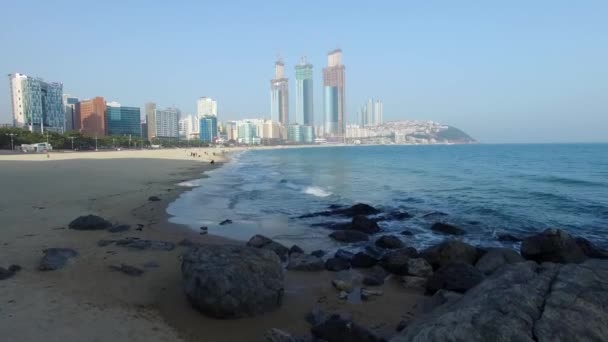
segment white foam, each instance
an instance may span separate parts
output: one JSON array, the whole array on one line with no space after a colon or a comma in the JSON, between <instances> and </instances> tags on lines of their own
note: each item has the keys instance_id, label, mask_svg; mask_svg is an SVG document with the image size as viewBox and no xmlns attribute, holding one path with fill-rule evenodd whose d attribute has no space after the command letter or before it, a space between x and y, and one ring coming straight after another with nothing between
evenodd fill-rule
<instances>
[{"instance_id":1,"label":"white foam","mask_svg":"<svg viewBox=\"0 0 608 342\"><path fill-rule=\"evenodd\" d=\"M307 186L303 191L303 193L311 195L318 197L327 197L331 195L332 195L332 193L323 189L319 187L313 186Z\"/></svg>"}]
</instances>

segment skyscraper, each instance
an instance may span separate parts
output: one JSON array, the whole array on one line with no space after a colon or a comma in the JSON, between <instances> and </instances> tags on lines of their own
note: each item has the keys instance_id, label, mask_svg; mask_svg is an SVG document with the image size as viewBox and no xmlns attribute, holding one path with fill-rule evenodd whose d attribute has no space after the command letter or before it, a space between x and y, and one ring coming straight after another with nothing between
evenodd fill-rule
<instances>
[{"instance_id":1,"label":"skyscraper","mask_svg":"<svg viewBox=\"0 0 608 342\"><path fill-rule=\"evenodd\" d=\"M168 108L164 110L155 110L154 120L155 126L156 131L154 136L162 138L179 138L179 128L180 110L176 108Z\"/></svg>"},{"instance_id":2,"label":"skyscraper","mask_svg":"<svg viewBox=\"0 0 608 342\"><path fill-rule=\"evenodd\" d=\"M198 99L197 104L197 114L199 119L205 116L216 116L217 118L217 101L216 101L209 97L202 97Z\"/></svg>"},{"instance_id":3,"label":"skyscraper","mask_svg":"<svg viewBox=\"0 0 608 342\"><path fill-rule=\"evenodd\" d=\"M344 136L345 128L345 67L342 63L342 50L337 49L328 53L328 66L323 69L325 126L324 129L326 135L332 137L340 137Z\"/></svg>"},{"instance_id":4,"label":"skyscraper","mask_svg":"<svg viewBox=\"0 0 608 342\"><path fill-rule=\"evenodd\" d=\"M377 100L369 99L365 105L361 107L359 114L359 125L362 127L377 126L383 124L383 105L381 101Z\"/></svg>"},{"instance_id":5,"label":"skyscraper","mask_svg":"<svg viewBox=\"0 0 608 342\"><path fill-rule=\"evenodd\" d=\"M101 137L106 135L106 103L103 97L94 97L96 98L79 101L75 106L75 129L79 130L82 134L93 137L94 136Z\"/></svg>"},{"instance_id":6,"label":"skyscraper","mask_svg":"<svg viewBox=\"0 0 608 342\"><path fill-rule=\"evenodd\" d=\"M77 102L79 102L79 99L66 94L63 95L63 100L65 119L65 132L71 131L75 129L75 107Z\"/></svg>"},{"instance_id":7,"label":"skyscraper","mask_svg":"<svg viewBox=\"0 0 608 342\"><path fill-rule=\"evenodd\" d=\"M22 74L17 73L9 75L11 94L12 99L13 125L16 127L26 127L31 131L39 131L47 129L58 132L62 132L65 127L65 118L63 100L63 85L60 83L49 83L39 78L34 78Z\"/></svg>"},{"instance_id":8,"label":"skyscraper","mask_svg":"<svg viewBox=\"0 0 608 342\"><path fill-rule=\"evenodd\" d=\"M285 126L289 124L288 103L288 80L284 74L284 65L283 61L279 59L275 64L275 78L271 80L271 118L272 120L280 123Z\"/></svg>"},{"instance_id":9,"label":"skyscraper","mask_svg":"<svg viewBox=\"0 0 608 342\"><path fill-rule=\"evenodd\" d=\"M131 107L121 106L120 103L114 102L106 103L106 124L108 135L122 135L141 136L140 111L140 107Z\"/></svg>"},{"instance_id":10,"label":"skyscraper","mask_svg":"<svg viewBox=\"0 0 608 342\"><path fill-rule=\"evenodd\" d=\"M157 136L156 131L156 104L151 102L147 102L149 103L145 103L146 124L147 130L147 138L150 139L154 138Z\"/></svg>"},{"instance_id":11,"label":"skyscraper","mask_svg":"<svg viewBox=\"0 0 608 342\"><path fill-rule=\"evenodd\" d=\"M300 125L314 125L313 95L313 66L306 62L306 58L303 57L299 65L295 65L296 75L296 123Z\"/></svg>"},{"instance_id":12,"label":"skyscraper","mask_svg":"<svg viewBox=\"0 0 608 342\"><path fill-rule=\"evenodd\" d=\"M204 143L211 143L217 140L218 136L217 123L217 117L212 115L205 116L200 119L200 141Z\"/></svg>"}]
</instances>

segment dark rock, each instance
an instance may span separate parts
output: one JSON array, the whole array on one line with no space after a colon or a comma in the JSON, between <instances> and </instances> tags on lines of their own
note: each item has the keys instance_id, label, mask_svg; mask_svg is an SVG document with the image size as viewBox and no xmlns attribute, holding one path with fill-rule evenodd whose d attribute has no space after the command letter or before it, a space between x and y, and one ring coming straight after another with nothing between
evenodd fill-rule
<instances>
[{"instance_id":1,"label":"dark rock","mask_svg":"<svg viewBox=\"0 0 608 342\"><path fill-rule=\"evenodd\" d=\"M368 254L374 258L378 260L382 259L382 257L388 252L384 249L377 246L373 244L369 244L365 246L364 251Z\"/></svg>"},{"instance_id":2,"label":"dark rock","mask_svg":"<svg viewBox=\"0 0 608 342\"><path fill-rule=\"evenodd\" d=\"M287 253L291 256L293 254L303 254L305 253L303 249L296 245L294 245L289 249L289 253Z\"/></svg>"},{"instance_id":3,"label":"dark rock","mask_svg":"<svg viewBox=\"0 0 608 342\"><path fill-rule=\"evenodd\" d=\"M115 240L99 240L97 243L97 245L100 247L104 247L112 244L117 241Z\"/></svg>"},{"instance_id":4,"label":"dark rock","mask_svg":"<svg viewBox=\"0 0 608 342\"><path fill-rule=\"evenodd\" d=\"M366 286L380 286L384 284L385 278L386 278L388 274L383 268L378 266L374 266L364 277L362 282Z\"/></svg>"},{"instance_id":5,"label":"dark rock","mask_svg":"<svg viewBox=\"0 0 608 342\"><path fill-rule=\"evenodd\" d=\"M139 276L143 274L144 270L138 268L130 265L124 264L119 265L121 266L111 265L109 267L110 269L124 273L131 276Z\"/></svg>"},{"instance_id":6,"label":"dark rock","mask_svg":"<svg viewBox=\"0 0 608 342\"><path fill-rule=\"evenodd\" d=\"M344 270L339 272L335 273L335 277L332 281L333 286L340 291L344 291L348 293L352 292L355 288L355 283L359 281L359 277L352 272Z\"/></svg>"},{"instance_id":7,"label":"dark rock","mask_svg":"<svg viewBox=\"0 0 608 342\"><path fill-rule=\"evenodd\" d=\"M300 337L296 337L284 331L279 329L274 328L267 331L264 335L263 341L266 342L306 342L306 339Z\"/></svg>"},{"instance_id":8,"label":"dark rock","mask_svg":"<svg viewBox=\"0 0 608 342\"><path fill-rule=\"evenodd\" d=\"M433 273L433 269L431 265L423 258L409 258L407 262L407 271L408 275L416 276L421 277L430 277Z\"/></svg>"},{"instance_id":9,"label":"dark rock","mask_svg":"<svg viewBox=\"0 0 608 342\"><path fill-rule=\"evenodd\" d=\"M411 236L415 234L411 231L409 230L405 230L401 232L400 233L400 234L406 236Z\"/></svg>"},{"instance_id":10,"label":"dark rock","mask_svg":"<svg viewBox=\"0 0 608 342\"><path fill-rule=\"evenodd\" d=\"M330 206L330 211L325 211L308 214L302 215L298 218L307 218L323 216L330 216L339 215L344 216L353 217L357 215L374 215L379 213L380 211L366 204L359 203L347 208L335 206Z\"/></svg>"},{"instance_id":11,"label":"dark rock","mask_svg":"<svg viewBox=\"0 0 608 342\"><path fill-rule=\"evenodd\" d=\"M359 231L368 234L372 234L376 233L380 231L380 229L378 225L375 221L370 219L365 216L361 215L356 215L358 216L353 217L352 224L352 230Z\"/></svg>"},{"instance_id":12,"label":"dark rock","mask_svg":"<svg viewBox=\"0 0 608 342\"><path fill-rule=\"evenodd\" d=\"M351 261L352 267L355 268L368 268L372 267L378 263L378 259L375 258L369 255L368 253L364 252L357 252L353 257Z\"/></svg>"},{"instance_id":13,"label":"dark rock","mask_svg":"<svg viewBox=\"0 0 608 342\"><path fill-rule=\"evenodd\" d=\"M302 271L319 271L324 269L324 263L321 258L310 255L297 253L292 255L287 266L287 270Z\"/></svg>"},{"instance_id":14,"label":"dark rock","mask_svg":"<svg viewBox=\"0 0 608 342\"><path fill-rule=\"evenodd\" d=\"M335 258L330 258L326 260L325 265L325 269L336 272L339 271L345 270L350 268L351 266L349 261L341 258L333 257Z\"/></svg>"},{"instance_id":15,"label":"dark rock","mask_svg":"<svg viewBox=\"0 0 608 342\"><path fill-rule=\"evenodd\" d=\"M284 291L284 279L282 266L276 253L266 249L227 245L209 245L204 247L194 248L184 254L181 266L185 292L190 302L203 313L216 318L235 318L255 315L274 310L281 305Z\"/></svg>"},{"instance_id":16,"label":"dark rock","mask_svg":"<svg viewBox=\"0 0 608 342\"><path fill-rule=\"evenodd\" d=\"M391 235L383 235L375 241L375 245L382 248L389 249L396 249L401 248L405 245L404 244L398 237Z\"/></svg>"},{"instance_id":17,"label":"dark rock","mask_svg":"<svg viewBox=\"0 0 608 342\"><path fill-rule=\"evenodd\" d=\"M231 224L233 223L233 221L229 219L226 219L222 221L218 224L220 225L224 225Z\"/></svg>"},{"instance_id":18,"label":"dark rock","mask_svg":"<svg viewBox=\"0 0 608 342\"><path fill-rule=\"evenodd\" d=\"M352 223L353 222L350 221L346 222L328 222L314 223L309 226L314 227L321 227L326 228L332 230L345 230L352 229Z\"/></svg>"},{"instance_id":19,"label":"dark rock","mask_svg":"<svg viewBox=\"0 0 608 342\"><path fill-rule=\"evenodd\" d=\"M583 251L576 242L574 238L564 231L552 229L548 229L543 232L524 239L521 246L521 255L526 259L535 261L540 263L544 262L567 263L580 263L587 259Z\"/></svg>"},{"instance_id":20,"label":"dark rock","mask_svg":"<svg viewBox=\"0 0 608 342\"><path fill-rule=\"evenodd\" d=\"M140 239L136 237L127 237L127 238L116 240L115 243L117 246L121 246L139 250L157 250L170 251L175 248L175 244L171 242L163 241Z\"/></svg>"},{"instance_id":21,"label":"dark rock","mask_svg":"<svg viewBox=\"0 0 608 342\"><path fill-rule=\"evenodd\" d=\"M178 243L179 246L190 247L201 245L187 238L185 238L179 242Z\"/></svg>"},{"instance_id":22,"label":"dark rock","mask_svg":"<svg viewBox=\"0 0 608 342\"><path fill-rule=\"evenodd\" d=\"M433 296L434 300L438 303L436 304L442 305L450 301L458 300L459 299L463 297L463 294L457 292L445 290L441 290L437 291Z\"/></svg>"},{"instance_id":23,"label":"dark rock","mask_svg":"<svg viewBox=\"0 0 608 342\"><path fill-rule=\"evenodd\" d=\"M247 246L252 247L270 250L274 252L279 256L282 261L286 261L289 253L289 249L283 245L267 237L258 234L254 236L247 242Z\"/></svg>"},{"instance_id":24,"label":"dark rock","mask_svg":"<svg viewBox=\"0 0 608 342\"><path fill-rule=\"evenodd\" d=\"M150 201L160 201L161 199L157 196L151 196L147 199Z\"/></svg>"},{"instance_id":25,"label":"dark rock","mask_svg":"<svg viewBox=\"0 0 608 342\"><path fill-rule=\"evenodd\" d=\"M112 227L112 224L108 221L98 216L94 215L88 215L84 216L80 216L69 223L69 228L76 230L104 230Z\"/></svg>"},{"instance_id":26,"label":"dark rock","mask_svg":"<svg viewBox=\"0 0 608 342\"><path fill-rule=\"evenodd\" d=\"M419 254L428 261L433 267L435 269L453 262L462 262L470 264L474 264L477 258L477 250L475 247L463 242L456 240L446 240L434 246L427 248Z\"/></svg>"},{"instance_id":27,"label":"dark rock","mask_svg":"<svg viewBox=\"0 0 608 342\"><path fill-rule=\"evenodd\" d=\"M576 243L586 256L590 258L601 259L608 259L608 251L600 248L594 245L593 243L586 239L581 237L574 238Z\"/></svg>"},{"instance_id":28,"label":"dark rock","mask_svg":"<svg viewBox=\"0 0 608 342\"><path fill-rule=\"evenodd\" d=\"M550 263L539 264L530 261L506 265L480 284L470 290L459 300L449 301L428 315L421 316L409 324L407 328L390 341L396 342L415 341L537 341L542 342L565 341L605 341L608 327L605 311L608 302L608 261L592 259L580 264L570 264L562 265Z\"/></svg>"},{"instance_id":29,"label":"dark rock","mask_svg":"<svg viewBox=\"0 0 608 342\"><path fill-rule=\"evenodd\" d=\"M109 232L114 233L127 231L130 229L130 225L123 224L121 225L116 225L111 227L107 229L108 231Z\"/></svg>"},{"instance_id":30,"label":"dark rock","mask_svg":"<svg viewBox=\"0 0 608 342\"><path fill-rule=\"evenodd\" d=\"M392 251L385 255L381 261L381 264L384 269L391 273L399 275L404 275L408 274L408 262L410 258L418 257L417 251L413 247L408 247L398 250Z\"/></svg>"},{"instance_id":31,"label":"dark rock","mask_svg":"<svg viewBox=\"0 0 608 342\"><path fill-rule=\"evenodd\" d=\"M402 284L405 288L419 290L425 288L426 285L428 280L426 277L410 276L401 276Z\"/></svg>"},{"instance_id":32,"label":"dark rock","mask_svg":"<svg viewBox=\"0 0 608 342\"><path fill-rule=\"evenodd\" d=\"M312 327L311 331L315 338L329 342L377 342L382 341L382 339L363 327L352 321L344 319L339 315L331 315L326 321Z\"/></svg>"},{"instance_id":33,"label":"dark rock","mask_svg":"<svg viewBox=\"0 0 608 342\"><path fill-rule=\"evenodd\" d=\"M342 242L347 242L347 243L367 241L369 240L369 236L365 233L355 230L341 230L333 232L328 236L336 240Z\"/></svg>"},{"instance_id":34,"label":"dark rock","mask_svg":"<svg viewBox=\"0 0 608 342\"><path fill-rule=\"evenodd\" d=\"M44 255L41 261L39 266L39 270L43 271L52 270L56 270L64 267L69 259L78 256L78 252L72 249L68 248L48 248L43 251Z\"/></svg>"},{"instance_id":35,"label":"dark rock","mask_svg":"<svg viewBox=\"0 0 608 342\"><path fill-rule=\"evenodd\" d=\"M505 233L500 233L497 235L497 239L498 241L509 242L519 242L523 240L519 237L515 236L511 234Z\"/></svg>"},{"instance_id":36,"label":"dark rock","mask_svg":"<svg viewBox=\"0 0 608 342\"><path fill-rule=\"evenodd\" d=\"M452 263L442 267L429 278L426 285L427 293L433 294L441 289L463 293L472 288L483 281L484 277L482 272L469 264L465 263Z\"/></svg>"},{"instance_id":37,"label":"dark rock","mask_svg":"<svg viewBox=\"0 0 608 342\"><path fill-rule=\"evenodd\" d=\"M385 216L388 220L403 220L408 219L413 217L414 216L408 213L408 212L397 210L391 212Z\"/></svg>"},{"instance_id":38,"label":"dark rock","mask_svg":"<svg viewBox=\"0 0 608 342\"><path fill-rule=\"evenodd\" d=\"M317 257L323 257L326 253L325 251L321 250L316 250L310 253L310 254Z\"/></svg>"},{"instance_id":39,"label":"dark rock","mask_svg":"<svg viewBox=\"0 0 608 342\"><path fill-rule=\"evenodd\" d=\"M440 217L449 216L447 215L449 214L438 211L434 211L423 215L422 217L424 218L435 217Z\"/></svg>"},{"instance_id":40,"label":"dark rock","mask_svg":"<svg viewBox=\"0 0 608 342\"><path fill-rule=\"evenodd\" d=\"M17 265L10 265L8 269L6 269L2 267L0 267L0 280L4 280L12 277L19 271L21 270L21 266Z\"/></svg>"},{"instance_id":41,"label":"dark rock","mask_svg":"<svg viewBox=\"0 0 608 342\"><path fill-rule=\"evenodd\" d=\"M491 274L504 265L524 261L524 259L515 251L511 249L505 248L490 248L488 252L477 261L475 265L476 268L486 275L490 275Z\"/></svg>"},{"instance_id":42,"label":"dark rock","mask_svg":"<svg viewBox=\"0 0 608 342\"><path fill-rule=\"evenodd\" d=\"M338 258L343 259L349 261L353 258L354 254L354 253L344 249L338 249L334 255L335 258Z\"/></svg>"},{"instance_id":43,"label":"dark rock","mask_svg":"<svg viewBox=\"0 0 608 342\"><path fill-rule=\"evenodd\" d=\"M433 231L451 235L463 235L467 232L466 231L460 228L450 224L439 222L432 224L431 229Z\"/></svg>"},{"instance_id":44,"label":"dark rock","mask_svg":"<svg viewBox=\"0 0 608 342\"><path fill-rule=\"evenodd\" d=\"M360 292L360 298L363 300L367 301L377 296L382 296L383 294L384 293L380 290L378 290L362 288Z\"/></svg>"}]
</instances>

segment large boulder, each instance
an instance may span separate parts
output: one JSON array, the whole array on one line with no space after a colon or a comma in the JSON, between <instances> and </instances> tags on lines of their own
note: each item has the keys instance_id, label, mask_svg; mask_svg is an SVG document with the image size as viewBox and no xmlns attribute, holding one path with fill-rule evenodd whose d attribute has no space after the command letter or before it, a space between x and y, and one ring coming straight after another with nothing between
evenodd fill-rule
<instances>
[{"instance_id":1,"label":"large boulder","mask_svg":"<svg viewBox=\"0 0 608 342\"><path fill-rule=\"evenodd\" d=\"M476 262L475 267L483 273L487 275L491 274L501 267L505 265L524 261L521 255L512 249L506 248L491 248Z\"/></svg>"},{"instance_id":2,"label":"large boulder","mask_svg":"<svg viewBox=\"0 0 608 342\"><path fill-rule=\"evenodd\" d=\"M540 263L544 262L567 263L580 263L586 260L587 258L583 251L572 236L563 230L553 229L548 229L543 232L524 239L521 246L521 255L526 259L535 261Z\"/></svg>"},{"instance_id":3,"label":"large boulder","mask_svg":"<svg viewBox=\"0 0 608 342\"><path fill-rule=\"evenodd\" d=\"M447 240L426 249L419 254L424 258L436 269L454 262L462 262L470 264L474 264L477 259L478 253L477 249L473 246L457 240Z\"/></svg>"},{"instance_id":4,"label":"large boulder","mask_svg":"<svg viewBox=\"0 0 608 342\"><path fill-rule=\"evenodd\" d=\"M588 240L582 237L578 237L574 239L576 243L586 256L590 258L603 259L608 259L608 250L600 248Z\"/></svg>"},{"instance_id":5,"label":"large boulder","mask_svg":"<svg viewBox=\"0 0 608 342\"><path fill-rule=\"evenodd\" d=\"M325 268L326 270L335 272L350 269L351 266L349 261L341 258L335 257L326 260L325 264Z\"/></svg>"},{"instance_id":6,"label":"large boulder","mask_svg":"<svg viewBox=\"0 0 608 342\"><path fill-rule=\"evenodd\" d=\"M56 270L64 267L71 258L78 256L78 252L72 249L68 248L48 248L43 251L44 255L41 260L39 266L39 270L43 271Z\"/></svg>"},{"instance_id":7,"label":"large boulder","mask_svg":"<svg viewBox=\"0 0 608 342\"><path fill-rule=\"evenodd\" d=\"M311 255L303 254L293 254L290 258L287 268L288 270L303 271L318 271L324 269L324 264L323 259Z\"/></svg>"},{"instance_id":8,"label":"large boulder","mask_svg":"<svg viewBox=\"0 0 608 342\"><path fill-rule=\"evenodd\" d=\"M381 266L386 270L391 273L399 275L404 275L408 274L408 262L410 258L417 257L417 253L415 249L411 247L396 250L388 253L382 258L381 262Z\"/></svg>"},{"instance_id":9,"label":"large boulder","mask_svg":"<svg viewBox=\"0 0 608 342\"><path fill-rule=\"evenodd\" d=\"M81 216L75 219L69 223L69 228L76 230L104 230L112 227L112 223L106 220L101 217L94 215L84 215L86 216Z\"/></svg>"},{"instance_id":10,"label":"large boulder","mask_svg":"<svg viewBox=\"0 0 608 342\"><path fill-rule=\"evenodd\" d=\"M465 263L453 263L442 267L435 272L428 280L426 284L427 293L433 294L442 289L456 292L463 293L472 288L483 281L484 277L482 272L469 264Z\"/></svg>"},{"instance_id":11,"label":"large boulder","mask_svg":"<svg viewBox=\"0 0 608 342\"><path fill-rule=\"evenodd\" d=\"M404 244L399 238L393 235L383 235L375 241L375 245L382 248L387 249L396 249L401 248L405 245Z\"/></svg>"},{"instance_id":12,"label":"large boulder","mask_svg":"<svg viewBox=\"0 0 608 342\"><path fill-rule=\"evenodd\" d=\"M274 310L281 305L284 291L284 276L280 260L274 251L264 249L229 245L206 245L208 246L194 248L183 255L181 269L185 293L192 305L205 314L217 318L235 318L255 315Z\"/></svg>"},{"instance_id":13,"label":"large boulder","mask_svg":"<svg viewBox=\"0 0 608 342\"><path fill-rule=\"evenodd\" d=\"M351 229L362 232L368 234L372 234L376 233L380 231L380 227L378 225L376 221L370 219L363 215L358 215L353 217L352 222Z\"/></svg>"},{"instance_id":14,"label":"large boulder","mask_svg":"<svg viewBox=\"0 0 608 342\"><path fill-rule=\"evenodd\" d=\"M430 277L433 273L433 269L431 265L423 258L409 258L407 262L407 272L409 275L421 277Z\"/></svg>"},{"instance_id":15,"label":"large boulder","mask_svg":"<svg viewBox=\"0 0 608 342\"><path fill-rule=\"evenodd\" d=\"M344 216L353 217L357 215L374 215L380 213L379 210L369 205L361 203L358 203L350 207L344 207L337 205L331 205L329 208L330 210L307 214L299 216L299 218L307 218L323 216L330 216L339 215Z\"/></svg>"},{"instance_id":16,"label":"large boulder","mask_svg":"<svg viewBox=\"0 0 608 342\"><path fill-rule=\"evenodd\" d=\"M330 233L328 236L337 241L350 243L357 242L368 241L369 237L367 234L360 231L354 230L341 230Z\"/></svg>"},{"instance_id":17,"label":"large boulder","mask_svg":"<svg viewBox=\"0 0 608 342\"><path fill-rule=\"evenodd\" d=\"M380 342L382 339L367 329L352 321L339 315L335 314L332 315L325 321L312 327L311 331L316 339L331 342Z\"/></svg>"},{"instance_id":18,"label":"large boulder","mask_svg":"<svg viewBox=\"0 0 608 342\"><path fill-rule=\"evenodd\" d=\"M286 261L289 253L289 249L283 245L265 236L259 234L254 236L247 242L247 246L251 247L264 249L271 250L279 256L282 261Z\"/></svg>"},{"instance_id":19,"label":"large boulder","mask_svg":"<svg viewBox=\"0 0 608 342\"><path fill-rule=\"evenodd\" d=\"M351 260L351 264L353 268L368 268L372 267L378 263L378 260L369 254L365 252L359 252L355 254Z\"/></svg>"},{"instance_id":20,"label":"large boulder","mask_svg":"<svg viewBox=\"0 0 608 342\"><path fill-rule=\"evenodd\" d=\"M542 342L565 341L605 341L608 333L608 317L605 310L608 305L608 260L589 260L581 264L570 264L564 265L545 263L541 265L530 261L506 265L484 281L464 294L459 300L449 301L428 314L416 318L400 333L390 341L394 342L417 341L468 341L472 342L491 341L505 342L510 341L537 341Z\"/></svg>"},{"instance_id":21,"label":"large boulder","mask_svg":"<svg viewBox=\"0 0 608 342\"><path fill-rule=\"evenodd\" d=\"M439 222L432 224L431 229L432 231L439 232L444 234L455 235L462 235L466 234L466 231L460 228L450 224Z\"/></svg>"}]
</instances>

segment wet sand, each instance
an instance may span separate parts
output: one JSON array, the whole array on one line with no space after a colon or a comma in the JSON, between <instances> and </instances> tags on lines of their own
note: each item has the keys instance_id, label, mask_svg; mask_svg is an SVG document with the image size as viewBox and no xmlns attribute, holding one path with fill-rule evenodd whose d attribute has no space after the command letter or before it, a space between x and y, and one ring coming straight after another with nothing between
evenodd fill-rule
<instances>
[{"instance_id":1,"label":"wet sand","mask_svg":"<svg viewBox=\"0 0 608 342\"><path fill-rule=\"evenodd\" d=\"M136 251L113 245L98 247L97 240L133 237L176 242L186 238L205 244L226 243L242 243L204 234L167 222L166 206L188 188L175 186L181 181L199 178L201 173L219 165L210 165L203 152L201 158L190 158L185 150L170 150L51 154L49 159L42 155L12 155L0 157L0 266L19 265L24 269L12 278L0 281L0 330L5 341L180 341L259 341L266 330L275 327L297 334L307 334L310 327L303 317L316 306L330 311L351 312L356 321L385 334L393 333L398 321L411 318L422 298L421 292L404 289L396 279L389 279L382 288L384 295L362 303L348 303L340 301L331 285L332 272L286 272L286 290L283 305L279 310L258 317L233 320L217 320L203 316L189 305L181 289L180 256L187 248L179 247L172 251ZM97 214L115 223L132 225L128 232L110 233L106 231L74 231L65 228L72 219L85 214ZM36 270L43 250L50 247L67 247L75 249L81 254L61 270L43 272ZM148 269L141 277L134 277L111 270L109 266L123 263L139 267L150 261L158 263L159 267ZM162 200L154 202L148 201L148 196L158 196ZM143 224L141 232L135 229Z\"/></svg>"}]
</instances>

